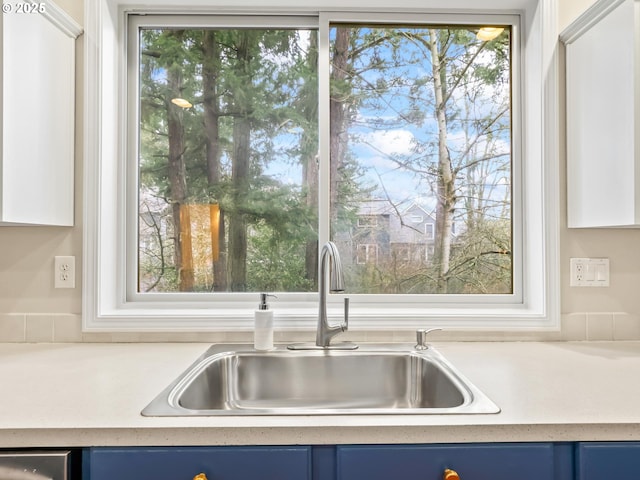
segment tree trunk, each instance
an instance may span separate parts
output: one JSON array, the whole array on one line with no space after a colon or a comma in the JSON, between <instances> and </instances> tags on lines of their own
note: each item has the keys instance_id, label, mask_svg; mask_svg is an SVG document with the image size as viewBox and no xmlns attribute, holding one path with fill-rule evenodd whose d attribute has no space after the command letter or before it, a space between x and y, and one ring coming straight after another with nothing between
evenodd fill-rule
<instances>
[{"instance_id":1,"label":"tree trunk","mask_svg":"<svg viewBox=\"0 0 640 480\"><path fill-rule=\"evenodd\" d=\"M348 71L350 35L350 29L346 27L338 27L336 33L332 57L331 81L333 85L331 89L330 100L330 220L333 225L337 219L338 203L338 188L340 181L340 170L343 165L346 146L347 120L346 112L347 106L346 102L348 94L342 91Z\"/></svg>"},{"instance_id":2,"label":"tree trunk","mask_svg":"<svg viewBox=\"0 0 640 480\"><path fill-rule=\"evenodd\" d=\"M450 259L452 228L452 221L455 208L455 179L447 146L446 92L446 66L440 56L438 45L437 32L434 28L429 30L431 40L430 45L433 70L433 79L435 98L435 109L438 128L438 157L436 222L434 258L436 263L437 287L438 293L447 293L447 276L450 265Z\"/></svg>"},{"instance_id":3,"label":"tree trunk","mask_svg":"<svg viewBox=\"0 0 640 480\"><path fill-rule=\"evenodd\" d=\"M318 172L317 155L313 155L308 157L304 167L304 180L307 187L306 202L308 210L318 212ZM318 276L318 240L317 238L307 240L305 248L305 277L312 282L314 289L317 288Z\"/></svg>"},{"instance_id":4,"label":"tree trunk","mask_svg":"<svg viewBox=\"0 0 640 480\"><path fill-rule=\"evenodd\" d=\"M251 95L244 95L237 91L235 108L239 113L234 117L233 134L232 178L233 196L233 211L229 218L229 247L230 287L231 291L246 291L247 255L247 223L245 211L245 205L249 187L250 145L251 122L249 117L250 107L248 99ZM237 49L237 75L239 80L244 82L247 89L251 88L250 60L251 58L248 35L247 31L240 31Z\"/></svg>"},{"instance_id":5,"label":"tree trunk","mask_svg":"<svg viewBox=\"0 0 640 480\"><path fill-rule=\"evenodd\" d=\"M317 129L318 125L317 90L317 78L314 74L312 81L305 84L305 90L302 96L303 112L307 125L302 140L303 184L306 195L305 199L308 210L315 213L316 227L316 237L308 239L305 246L305 278L311 282L314 290L317 289L318 275L318 261L317 216L319 200L318 195L318 138ZM307 62L310 70L315 71L318 63L317 36L312 34L310 37L309 54Z\"/></svg>"},{"instance_id":6,"label":"tree trunk","mask_svg":"<svg viewBox=\"0 0 640 480\"><path fill-rule=\"evenodd\" d=\"M182 79L181 70L170 64L167 70L167 80L169 92L166 102L169 150L168 163L168 172L170 188L170 194L175 240L174 251L180 291L192 291L194 283L194 274L193 269L189 267L191 263L191 246L190 225L181 213L182 206L185 205L187 197L186 170L184 159L184 132L182 120L183 112L179 107L171 103L171 98L181 97ZM185 229L189 229L189 235L185 234ZM181 32L174 32L176 36Z\"/></svg>"},{"instance_id":7,"label":"tree trunk","mask_svg":"<svg viewBox=\"0 0 640 480\"><path fill-rule=\"evenodd\" d=\"M231 291L246 291L247 235L247 224L243 206L248 192L250 122L246 116L239 116L234 119L233 136L234 148L232 164L234 211L229 220L230 285Z\"/></svg>"},{"instance_id":8,"label":"tree trunk","mask_svg":"<svg viewBox=\"0 0 640 480\"><path fill-rule=\"evenodd\" d=\"M221 173L220 162L221 154L219 142L220 142L219 125L221 115L219 106L218 85L220 69L220 52L215 30L205 30L203 41L203 75L204 119L208 183L210 191L216 198L220 193ZM226 247L224 221L224 211L218 199L217 214L211 217L218 225L211 225L212 243L212 249L213 291L227 291Z\"/></svg>"}]
</instances>

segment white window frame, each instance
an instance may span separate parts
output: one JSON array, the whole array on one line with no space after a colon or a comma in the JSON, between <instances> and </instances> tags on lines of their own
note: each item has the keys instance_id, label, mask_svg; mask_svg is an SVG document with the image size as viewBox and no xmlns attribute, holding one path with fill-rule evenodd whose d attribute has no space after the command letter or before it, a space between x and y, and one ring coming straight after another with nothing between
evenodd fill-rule
<instances>
[{"instance_id":1,"label":"white window frame","mask_svg":"<svg viewBox=\"0 0 640 480\"><path fill-rule=\"evenodd\" d=\"M83 327L85 331L235 331L252 329L257 293L210 294L154 294L141 301L131 301L126 290L126 232L128 228L126 210L126 107L125 28L126 13L204 13L300 15L320 13L320 28L327 28L330 21L401 19L424 13L450 18L451 12L520 15L520 34L516 35L521 54L522 76L514 82L514 95L520 95L522 108L515 112L514 128L522 128L524 141L513 148L520 149L525 160L513 173L515 183L522 181L522 198L514 197L514 212L522 206L526 222L522 221L514 227L514 243L522 242L521 268L513 282L523 286L519 298L498 295L466 296L461 295L429 296L396 295L392 297L369 295L351 296L351 328L364 330L385 329L396 330L434 325L449 328L508 330L557 330L559 326L559 245L558 86L556 0L452 0L444 13L440 0L397 0L391 12L387 2L366 0L313 0L303 7L298 0L280 0L275 8L250 0L149 0L143 10L130 0L85 0L84 206L83 309ZM277 311L277 327L283 329L314 329L317 315L317 293L288 293L280 296L274 307ZM327 37L321 34L320 75L328 75ZM329 295L330 312L339 315L343 297L348 295ZM328 162L321 162L320 183L328 182ZM328 239L328 222L320 222L320 243ZM328 84L321 83L320 98L328 98ZM327 148L321 144L320 156L328 156ZM320 130L328 130L328 122L321 122ZM328 102L320 100L321 109L327 109ZM321 110L320 119L329 118Z\"/></svg>"}]
</instances>

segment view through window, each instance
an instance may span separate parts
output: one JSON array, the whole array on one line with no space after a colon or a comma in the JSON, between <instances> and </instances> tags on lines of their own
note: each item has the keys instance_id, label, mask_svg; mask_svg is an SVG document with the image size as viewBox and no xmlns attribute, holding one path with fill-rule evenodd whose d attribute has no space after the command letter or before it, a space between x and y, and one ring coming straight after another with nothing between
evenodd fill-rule
<instances>
[{"instance_id":1,"label":"view through window","mask_svg":"<svg viewBox=\"0 0 640 480\"><path fill-rule=\"evenodd\" d=\"M471 294L512 292L511 149L510 29L469 27L336 25L331 28L331 193L332 237L338 245L349 274L349 286L356 293L440 293ZM362 256L374 246L376 255Z\"/></svg>"},{"instance_id":2,"label":"view through window","mask_svg":"<svg viewBox=\"0 0 640 480\"><path fill-rule=\"evenodd\" d=\"M415 294L453 293L460 294L513 293L512 241L511 36L508 26L485 38L479 26L333 24L329 29L329 79L318 77L318 29L234 27L218 28L184 28L146 27L139 29L138 222L138 292L170 292L317 291L318 222L327 221L346 269L348 293ZM319 141L328 143L330 179L325 186L318 183ZM330 82L329 119L319 119L318 82ZM329 122L329 138L319 138L319 120ZM327 187L329 205L320 205L318 191Z\"/></svg>"}]
</instances>

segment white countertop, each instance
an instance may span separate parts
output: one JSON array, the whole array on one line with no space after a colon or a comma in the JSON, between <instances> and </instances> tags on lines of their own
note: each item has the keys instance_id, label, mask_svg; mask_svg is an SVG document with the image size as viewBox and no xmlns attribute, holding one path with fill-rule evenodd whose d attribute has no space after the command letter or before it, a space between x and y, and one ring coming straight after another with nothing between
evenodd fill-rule
<instances>
[{"instance_id":1,"label":"white countertop","mask_svg":"<svg viewBox=\"0 0 640 480\"><path fill-rule=\"evenodd\" d=\"M640 342L504 342L443 343L433 345L501 408L501 413L482 415L382 415L174 417L143 417L139 413L153 398L209 347L205 344L0 344L0 377L2 381L0 400L0 447L53 446L195 445L385 443L413 443L604 440L640 440Z\"/></svg>"}]
</instances>

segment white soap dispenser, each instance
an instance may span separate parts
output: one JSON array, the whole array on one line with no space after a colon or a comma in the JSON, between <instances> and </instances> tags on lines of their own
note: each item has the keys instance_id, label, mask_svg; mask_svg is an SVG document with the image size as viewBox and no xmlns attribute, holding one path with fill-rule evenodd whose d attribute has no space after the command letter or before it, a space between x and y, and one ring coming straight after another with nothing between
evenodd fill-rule
<instances>
[{"instance_id":1,"label":"white soap dispenser","mask_svg":"<svg viewBox=\"0 0 640 480\"><path fill-rule=\"evenodd\" d=\"M269 308L267 302L267 297L271 296L275 297L275 295L269 295L265 293L260 293L260 303L257 310L254 313L254 318L255 322L254 329L254 346L255 350L263 350L261 351L271 350L274 348L273 341L273 312Z\"/></svg>"}]
</instances>

